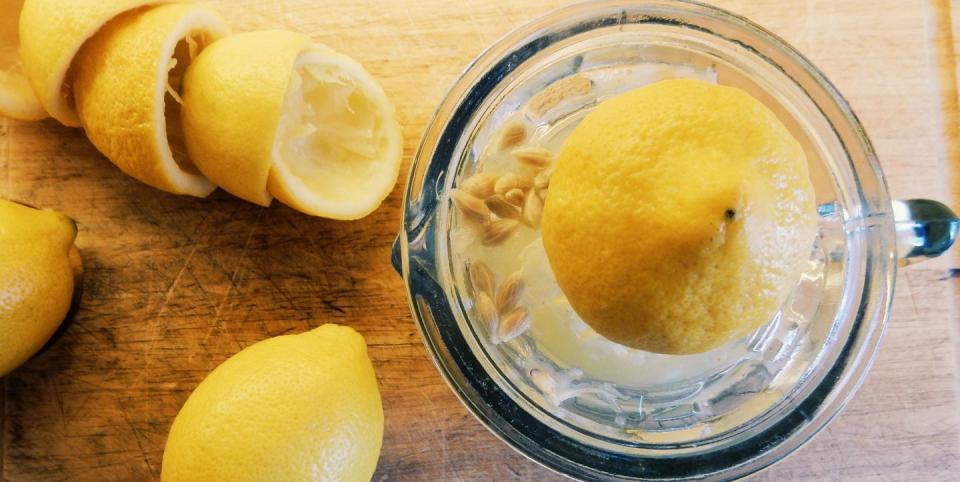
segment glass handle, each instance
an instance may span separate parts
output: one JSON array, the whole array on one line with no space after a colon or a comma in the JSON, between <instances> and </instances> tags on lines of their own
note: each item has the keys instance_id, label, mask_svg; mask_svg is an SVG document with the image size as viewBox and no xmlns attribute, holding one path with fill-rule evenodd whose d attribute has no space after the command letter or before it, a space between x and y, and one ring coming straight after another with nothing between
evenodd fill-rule
<instances>
[{"instance_id":1,"label":"glass handle","mask_svg":"<svg viewBox=\"0 0 960 482\"><path fill-rule=\"evenodd\" d=\"M893 201L892 205L894 214L898 253L900 266L904 266L939 256L945 252L955 243L960 227L960 220L950 208L940 202L923 199L910 199L912 200Z\"/></svg>"}]
</instances>

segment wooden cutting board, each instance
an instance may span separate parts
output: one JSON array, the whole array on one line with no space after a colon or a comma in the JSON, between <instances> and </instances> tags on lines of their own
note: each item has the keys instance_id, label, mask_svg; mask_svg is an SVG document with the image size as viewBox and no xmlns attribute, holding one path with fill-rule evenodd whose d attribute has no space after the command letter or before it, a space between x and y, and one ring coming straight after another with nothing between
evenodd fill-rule
<instances>
[{"instance_id":1,"label":"wooden cutting board","mask_svg":"<svg viewBox=\"0 0 960 482\"><path fill-rule=\"evenodd\" d=\"M303 331L327 321L351 325L365 335L377 369L386 411L386 434L376 480L544 480L558 477L520 456L487 432L453 396L427 357L408 310L402 283L389 264L390 244L399 227L402 190L399 185L380 210L364 220L349 223L310 218L279 205L263 209L218 192L205 201L160 193L123 175L95 151L80 131L47 122L27 123L0 119L0 195L65 212L78 220L86 274L81 309L55 346L0 382L0 480L158 480L165 436L182 402L209 371L242 348L267 337ZM787 39L820 66L850 101L873 138L895 197L930 197L946 201L960 193L956 70L959 3L945 0L723 0L716 4L747 16ZM955 256L901 271L887 335L871 375L848 408L810 444L754 480L956 480L960 473L960 399L958 395L958 284ZM518 2L482 0L360 1L221 1L219 7L236 29L287 28L304 31L363 62L395 101L405 132L405 167L440 96L472 58L505 32L564 2L542 0Z\"/></svg>"}]
</instances>

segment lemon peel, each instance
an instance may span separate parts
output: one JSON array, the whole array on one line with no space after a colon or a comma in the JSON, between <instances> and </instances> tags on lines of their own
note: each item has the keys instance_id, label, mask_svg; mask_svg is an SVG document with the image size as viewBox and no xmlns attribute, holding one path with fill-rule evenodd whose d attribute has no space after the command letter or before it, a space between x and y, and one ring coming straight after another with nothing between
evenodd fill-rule
<instances>
[{"instance_id":1,"label":"lemon peel","mask_svg":"<svg viewBox=\"0 0 960 482\"><path fill-rule=\"evenodd\" d=\"M49 114L63 124L72 127L79 127L81 123L73 104L72 83L69 73L74 58L86 41L93 37L98 30L119 14L141 7L169 2L174 0L24 0L19 20L19 38L24 71L40 103Z\"/></svg>"},{"instance_id":2,"label":"lemon peel","mask_svg":"<svg viewBox=\"0 0 960 482\"><path fill-rule=\"evenodd\" d=\"M163 5L122 14L106 26L83 47L76 60L74 90L77 110L88 138L105 156L125 173L149 185L168 192L205 197L217 187L197 170L186 156L180 122L180 99L181 75L202 46L228 34L228 27L218 13L202 5L189 3Z\"/></svg>"},{"instance_id":3,"label":"lemon peel","mask_svg":"<svg viewBox=\"0 0 960 482\"><path fill-rule=\"evenodd\" d=\"M183 97L183 119L187 150L196 165L208 178L236 196L266 206L275 198L307 214L345 220L363 217L377 208L396 184L402 153L402 139L394 108L377 82L355 61L297 32L275 30L243 33L217 41L201 52L187 73Z\"/></svg>"},{"instance_id":4,"label":"lemon peel","mask_svg":"<svg viewBox=\"0 0 960 482\"><path fill-rule=\"evenodd\" d=\"M163 455L161 480L165 482L198 481L316 480L353 482L370 481L377 463L383 436L383 411L375 374L362 336L349 327L327 324L308 332L271 338L251 345L223 362L200 383L186 401L172 424Z\"/></svg>"},{"instance_id":5,"label":"lemon peel","mask_svg":"<svg viewBox=\"0 0 960 482\"><path fill-rule=\"evenodd\" d=\"M544 246L557 282L578 315L598 333L622 345L659 353L682 354L702 352L747 333L771 319L798 281L818 230L813 191L803 148L770 110L742 90L695 80L667 80L648 85L601 103L574 129L561 148L546 200L542 224Z\"/></svg>"},{"instance_id":6,"label":"lemon peel","mask_svg":"<svg viewBox=\"0 0 960 482\"><path fill-rule=\"evenodd\" d=\"M68 312L75 286L75 267L70 258L77 232L76 224L64 214L31 208L9 201L0 199L0 257L0 359L0 377L5 376L35 354L52 336Z\"/></svg>"}]
</instances>

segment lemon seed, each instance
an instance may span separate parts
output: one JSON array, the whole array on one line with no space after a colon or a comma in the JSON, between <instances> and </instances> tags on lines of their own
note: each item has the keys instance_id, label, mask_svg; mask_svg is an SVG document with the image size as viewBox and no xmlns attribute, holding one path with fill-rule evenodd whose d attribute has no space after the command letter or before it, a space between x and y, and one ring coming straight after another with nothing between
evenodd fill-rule
<instances>
[{"instance_id":1,"label":"lemon seed","mask_svg":"<svg viewBox=\"0 0 960 482\"><path fill-rule=\"evenodd\" d=\"M529 189L533 184L532 178L522 177L514 173L507 173L500 177L495 184L495 193L503 195L512 190L518 188L524 190Z\"/></svg>"},{"instance_id":2,"label":"lemon seed","mask_svg":"<svg viewBox=\"0 0 960 482\"><path fill-rule=\"evenodd\" d=\"M524 282L522 278L522 273L518 271L507 276L500 285L497 293L496 302L497 308L500 313L505 313L513 309L521 296L524 286Z\"/></svg>"},{"instance_id":3,"label":"lemon seed","mask_svg":"<svg viewBox=\"0 0 960 482\"><path fill-rule=\"evenodd\" d=\"M496 245L501 243L507 239L513 232L519 224L518 221L510 219L499 219L483 225L483 242L487 245Z\"/></svg>"},{"instance_id":4,"label":"lemon seed","mask_svg":"<svg viewBox=\"0 0 960 482\"><path fill-rule=\"evenodd\" d=\"M495 305L490 296L485 293L480 293L476 296L475 303L477 314L481 322L489 329L491 333L498 333L498 316Z\"/></svg>"},{"instance_id":5,"label":"lemon seed","mask_svg":"<svg viewBox=\"0 0 960 482\"><path fill-rule=\"evenodd\" d=\"M528 310L524 307L520 307L507 314L500 320L497 332L500 342L507 342L523 333L530 325L530 315Z\"/></svg>"},{"instance_id":6,"label":"lemon seed","mask_svg":"<svg viewBox=\"0 0 960 482\"><path fill-rule=\"evenodd\" d=\"M525 223L532 227L536 227L539 226L542 216L543 210L543 201L535 190L531 190L528 194L524 203L523 210L523 219Z\"/></svg>"},{"instance_id":7,"label":"lemon seed","mask_svg":"<svg viewBox=\"0 0 960 482\"><path fill-rule=\"evenodd\" d=\"M535 177L533 183L535 188L539 190L544 190L549 188L549 185L551 173L547 171L540 171Z\"/></svg>"},{"instance_id":8,"label":"lemon seed","mask_svg":"<svg viewBox=\"0 0 960 482\"><path fill-rule=\"evenodd\" d=\"M505 150L518 145L525 141L527 137L527 129L524 123L518 120L514 120L507 123L503 128L499 144L500 150Z\"/></svg>"},{"instance_id":9,"label":"lemon seed","mask_svg":"<svg viewBox=\"0 0 960 482\"><path fill-rule=\"evenodd\" d=\"M471 284L474 290L475 294L485 293L489 296L493 296L494 280L492 272L483 262L475 261L470 264L469 271L469 276Z\"/></svg>"},{"instance_id":10,"label":"lemon seed","mask_svg":"<svg viewBox=\"0 0 960 482\"><path fill-rule=\"evenodd\" d=\"M511 204L518 207L522 206L525 200L525 196L523 190L518 188L516 188L507 192L504 196L505 200Z\"/></svg>"},{"instance_id":11,"label":"lemon seed","mask_svg":"<svg viewBox=\"0 0 960 482\"><path fill-rule=\"evenodd\" d=\"M494 194L494 188L496 183L500 176L494 173L482 172L472 176L463 182L459 188L471 194L479 199L485 199Z\"/></svg>"},{"instance_id":12,"label":"lemon seed","mask_svg":"<svg viewBox=\"0 0 960 482\"><path fill-rule=\"evenodd\" d=\"M454 189L451 193L451 198L455 206L466 216L480 220L485 220L489 219L491 212L484 202L468 192L458 189Z\"/></svg>"},{"instance_id":13,"label":"lemon seed","mask_svg":"<svg viewBox=\"0 0 960 482\"><path fill-rule=\"evenodd\" d=\"M520 217L521 213L517 206L510 203L502 195L495 195L488 198L484 201L487 207L496 215L501 218L508 219L517 219Z\"/></svg>"},{"instance_id":14,"label":"lemon seed","mask_svg":"<svg viewBox=\"0 0 960 482\"><path fill-rule=\"evenodd\" d=\"M523 165L529 166L538 169L543 169L550 165L552 161L552 153L544 148L534 147L524 147L516 149L511 152L511 156L518 162Z\"/></svg>"}]
</instances>

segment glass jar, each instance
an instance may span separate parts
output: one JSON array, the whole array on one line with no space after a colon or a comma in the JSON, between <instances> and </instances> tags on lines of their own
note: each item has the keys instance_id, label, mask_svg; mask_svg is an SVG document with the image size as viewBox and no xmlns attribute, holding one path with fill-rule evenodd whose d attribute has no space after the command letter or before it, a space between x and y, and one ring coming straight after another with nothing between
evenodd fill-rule
<instances>
[{"instance_id":1,"label":"glass jar","mask_svg":"<svg viewBox=\"0 0 960 482\"><path fill-rule=\"evenodd\" d=\"M871 143L849 105L814 66L784 41L743 18L709 6L681 1L599 1L560 9L511 32L480 55L453 85L428 126L413 164L405 199L403 225L392 260L405 279L415 319L436 365L462 402L498 437L538 463L569 476L587 480L729 479L744 476L783 458L817 433L849 401L873 360L887 318L900 251L900 265L936 255L950 247L957 234L958 221L944 205L930 201L891 201ZM478 319L466 272L475 255L458 242L458 224L448 194L487 162L487 149L507 123L521 115L543 145L556 144L598 101L665 77L697 77L744 89L774 111L806 150L820 214L819 236L803 277L777 315L751 335L699 356L670 356L601 349L600 358L623 360L623 371L574 364L534 330L501 344ZM528 275L550 277L549 270L523 268ZM543 92L567 92L544 105ZM562 317L563 312L546 310L535 316ZM533 293L529 303L543 302L544 293Z\"/></svg>"}]
</instances>

